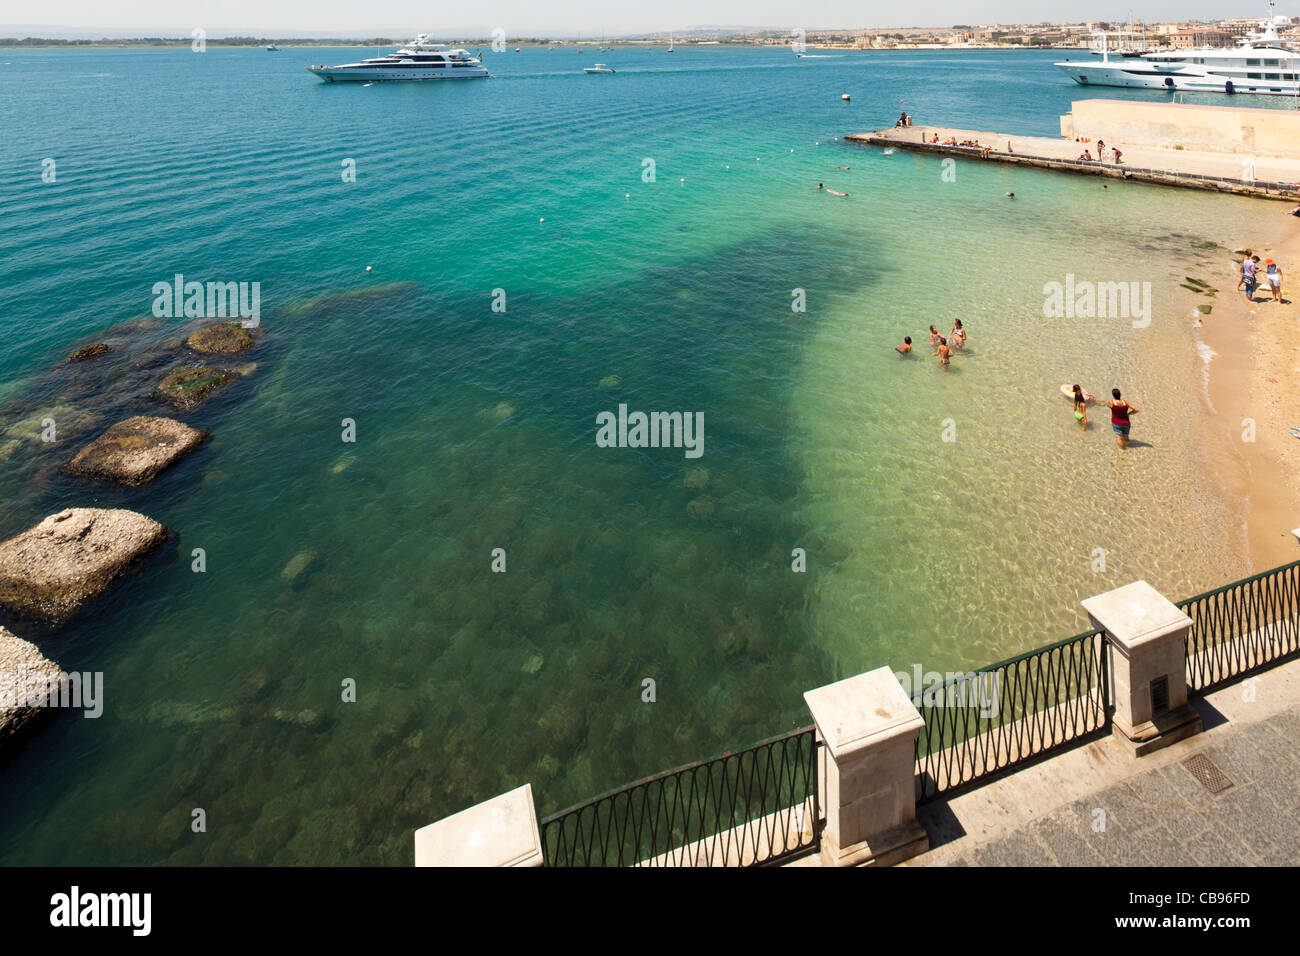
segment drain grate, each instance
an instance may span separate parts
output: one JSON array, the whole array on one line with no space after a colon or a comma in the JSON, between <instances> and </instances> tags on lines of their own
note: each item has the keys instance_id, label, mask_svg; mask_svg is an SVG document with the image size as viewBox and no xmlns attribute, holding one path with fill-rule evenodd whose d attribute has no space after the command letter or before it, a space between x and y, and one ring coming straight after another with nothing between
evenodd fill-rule
<instances>
[{"instance_id":1,"label":"drain grate","mask_svg":"<svg viewBox=\"0 0 1300 956\"><path fill-rule=\"evenodd\" d=\"M1182 764L1195 779L1211 794L1218 794L1233 786L1233 783L1214 762L1201 753L1188 759Z\"/></svg>"}]
</instances>

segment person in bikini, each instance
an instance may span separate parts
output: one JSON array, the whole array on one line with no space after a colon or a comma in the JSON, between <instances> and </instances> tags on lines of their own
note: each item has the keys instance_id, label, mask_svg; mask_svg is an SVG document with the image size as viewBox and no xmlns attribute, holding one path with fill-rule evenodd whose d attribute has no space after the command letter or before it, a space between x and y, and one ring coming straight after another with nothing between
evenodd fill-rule
<instances>
[{"instance_id":1,"label":"person in bikini","mask_svg":"<svg viewBox=\"0 0 1300 956\"><path fill-rule=\"evenodd\" d=\"M1086 428L1088 424L1086 412L1086 400L1080 386L1076 383L1073 387L1074 415L1079 424Z\"/></svg>"},{"instance_id":2,"label":"person in bikini","mask_svg":"<svg viewBox=\"0 0 1300 956\"><path fill-rule=\"evenodd\" d=\"M960 319L955 319L952 330L950 332L949 339L958 351L964 351L964 347L966 340L966 332Z\"/></svg>"},{"instance_id":3,"label":"person in bikini","mask_svg":"<svg viewBox=\"0 0 1300 956\"><path fill-rule=\"evenodd\" d=\"M936 350L933 354L939 357L939 363L941 367L946 367L950 364L951 351L947 343L946 338L940 336L938 345Z\"/></svg>"}]
</instances>

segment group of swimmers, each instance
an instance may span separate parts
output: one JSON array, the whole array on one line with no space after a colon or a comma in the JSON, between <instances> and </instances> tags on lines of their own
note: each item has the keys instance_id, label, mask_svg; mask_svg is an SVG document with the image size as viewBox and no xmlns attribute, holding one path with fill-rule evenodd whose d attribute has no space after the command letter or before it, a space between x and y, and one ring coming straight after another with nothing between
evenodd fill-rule
<instances>
[{"instance_id":1,"label":"group of swimmers","mask_svg":"<svg viewBox=\"0 0 1300 956\"><path fill-rule=\"evenodd\" d=\"M1282 287L1283 275L1279 265L1271 258L1265 259L1261 267L1259 256L1246 249L1240 268L1240 276L1237 289L1244 292L1248 301L1255 302L1254 293L1259 284L1259 269L1264 268L1264 278L1272 295L1272 301L1282 303Z\"/></svg>"},{"instance_id":2,"label":"group of swimmers","mask_svg":"<svg viewBox=\"0 0 1300 956\"><path fill-rule=\"evenodd\" d=\"M1130 416L1139 411L1136 407L1122 399L1119 388L1112 388L1112 399L1106 403L1111 412L1112 429L1116 436L1118 448L1127 448L1129 444L1129 436L1131 425ZM1075 418L1084 429L1088 426L1087 414L1087 403L1094 398L1084 392L1077 383L1072 386Z\"/></svg>"},{"instance_id":3,"label":"group of swimmers","mask_svg":"<svg viewBox=\"0 0 1300 956\"><path fill-rule=\"evenodd\" d=\"M960 319L954 319L954 324L948 336L941 335L933 324L929 327L931 347L935 349L931 357L938 356L940 367L947 367L950 363L951 357L954 349L959 352L963 351L967 338L967 334ZM903 343L895 348L900 355L907 355L913 352L911 336L905 336Z\"/></svg>"}]
</instances>

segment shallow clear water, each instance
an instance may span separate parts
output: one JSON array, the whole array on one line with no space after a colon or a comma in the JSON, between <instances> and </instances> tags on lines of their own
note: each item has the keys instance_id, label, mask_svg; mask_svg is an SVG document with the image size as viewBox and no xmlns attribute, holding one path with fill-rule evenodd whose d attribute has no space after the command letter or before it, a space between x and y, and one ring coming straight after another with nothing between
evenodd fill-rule
<instances>
[{"instance_id":1,"label":"shallow clear water","mask_svg":"<svg viewBox=\"0 0 1300 956\"><path fill-rule=\"evenodd\" d=\"M778 50L614 51L615 76L584 76L595 54L533 49L488 58L493 81L425 85L322 85L300 67L356 59L364 50L212 50L202 55L165 49L0 53L0 200L9 214L0 241L0 450L3 536L69 504L134 507L177 531L175 545L58 632L14 624L66 669L105 672L107 711L97 722L61 714L0 772L0 861L7 863L410 863L412 829L527 781L544 814L628 780L807 723L802 691L874 666L945 671L978 666L1082 630L1079 599L1140 576L1180 597L1245 572L1232 517L1199 474L1191 428L1198 372L1184 274L1220 283L1231 246L1274 208L1238 199L970 164L860 148L836 137L892 123L902 104L917 120L1051 136L1077 90L1040 53L864 54L801 62ZM58 470L83 440L122 414L162 410L137 395L184 321L119 324L150 312L153 284L180 272L193 279L261 282L263 331L255 371L185 419L215 432L210 444L145 489L80 484ZM1152 283L1152 327L1138 330L1126 319L1044 319L1043 285L1066 278ZM597 448L595 415L622 404L645 411L702 411L705 452ZM1056 388L1068 380L1099 394L1119 384L1143 410L1133 434L1148 445L1117 456L1103 409L1082 433ZM942 373L924 348L930 322L946 333L957 316L969 325L970 348ZM78 344L110 336L124 348L95 373L47 372ZM51 407L68 426L55 446L30 440ZM907 333L919 352L904 361L891 348ZM189 832L194 807L207 810L208 833ZM191 549L206 550L207 573L190 572ZM791 549L806 549L808 572L791 572ZM57 160L57 183L40 182L43 158ZM507 573L491 573L492 549L506 549ZM657 681L657 703L641 703L642 679ZM357 703L339 702L346 678L358 682ZM342 419L356 420L357 442L340 441ZM1188 548L1186 527L1203 529L1203 548ZM1106 574L1091 571L1095 548L1107 551ZM356 160L356 182L341 181L342 160Z\"/></svg>"}]
</instances>

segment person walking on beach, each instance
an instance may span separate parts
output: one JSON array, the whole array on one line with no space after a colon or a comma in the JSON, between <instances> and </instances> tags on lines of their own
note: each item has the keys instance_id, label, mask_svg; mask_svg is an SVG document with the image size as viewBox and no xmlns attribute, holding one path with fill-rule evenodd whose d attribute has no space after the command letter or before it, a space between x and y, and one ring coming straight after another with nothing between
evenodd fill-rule
<instances>
[{"instance_id":1,"label":"person walking on beach","mask_svg":"<svg viewBox=\"0 0 1300 956\"><path fill-rule=\"evenodd\" d=\"M1280 268L1272 258L1264 260L1266 268L1265 277L1269 286L1274 302L1278 303L1282 303L1282 272Z\"/></svg>"},{"instance_id":2,"label":"person walking on beach","mask_svg":"<svg viewBox=\"0 0 1300 956\"><path fill-rule=\"evenodd\" d=\"M1117 446L1122 449L1126 449L1129 444L1129 434L1131 426L1130 416L1139 411L1136 407L1122 400L1120 389L1112 388L1113 399L1107 403L1112 415L1112 428L1117 437Z\"/></svg>"},{"instance_id":3,"label":"person walking on beach","mask_svg":"<svg viewBox=\"0 0 1300 956\"><path fill-rule=\"evenodd\" d=\"M1088 424L1086 413L1086 400L1080 386L1076 383L1073 387L1074 416L1081 426L1086 428Z\"/></svg>"},{"instance_id":4,"label":"person walking on beach","mask_svg":"<svg viewBox=\"0 0 1300 956\"><path fill-rule=\"evenodd\" d=\"M934 355L938 356L940 366L945 368L950 364L951 350L948 345L946 338L940 336L938 346Z\"/></svg>"}]
</instances>

